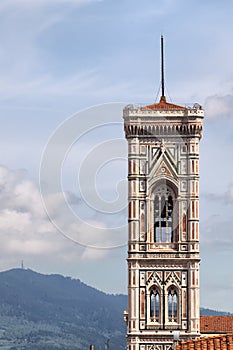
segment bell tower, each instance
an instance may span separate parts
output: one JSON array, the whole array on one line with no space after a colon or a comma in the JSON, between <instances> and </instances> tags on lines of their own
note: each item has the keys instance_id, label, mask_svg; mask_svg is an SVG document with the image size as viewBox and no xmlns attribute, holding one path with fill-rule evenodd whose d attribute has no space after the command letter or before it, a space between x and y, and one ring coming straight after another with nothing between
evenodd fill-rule
<instances>
[{"instance_id":1,"label":"bell tower","mask_svg":"<svg viewBox=\"0 0 233 350\"><path fill-rule=\"evenodd\" d=\"M204 113L200 105L196 104L192 107L186 107L166 102L164 90L164 61L163 38L161 36L161 58L162 94L159 102L146 106L137 106L129 105L125 107L123 113L125 134L128 141L128 292L128 310L126 314L128 350L170 350L173 340L174 332L179 331L180 339L188 339L200 336L199 317L199 266L200 262L199 251L199 142L201 138Z\"/></svg>"}]
</instances>

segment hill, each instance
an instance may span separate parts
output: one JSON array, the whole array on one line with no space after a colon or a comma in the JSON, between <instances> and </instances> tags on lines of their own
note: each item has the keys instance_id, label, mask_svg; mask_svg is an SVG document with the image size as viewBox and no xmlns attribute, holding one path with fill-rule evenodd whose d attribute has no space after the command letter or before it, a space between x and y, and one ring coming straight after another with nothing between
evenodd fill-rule
<instances>
[{"instance_id":1,"label":"hill","mask_svg":"<svg viewBox=\"0 0 233 350\"><path fill-rule=\"evenodd\" d=\"M17 350L22 349L29 350L68 350L89 349L90 344L95 344L95 350L107 348L106 343L109 338L109 350L124 350L126 345L125 341L126 327L123 320L123 310L127 308L127 295L109 295L86 285L79 280L59 275L43 275L30 270L14 269L0 273L0 349L5 350ZM228 314L206 309L201 309L201 315L224 315Z\"/></svg>"},{"instance_id":2,"label":"hill","mask_svg":"<svg viewBox=\"0 0 233 350\"><path fill-rule=\"evenodd\" d=\"M110 339L109 343L112 349L125 349L125 325L123 319L123 310L126 304L126 296L120 295L108 295L86 285L80 281L58 275L43 275L30 270L14 269L0 274L0 348L8 350L24 349L43 350L49 350L62 349L64 350L89 349L90 344L94 343L96 350L102 350L105 346L105 342Z\"/></svg>"}]
</instances>

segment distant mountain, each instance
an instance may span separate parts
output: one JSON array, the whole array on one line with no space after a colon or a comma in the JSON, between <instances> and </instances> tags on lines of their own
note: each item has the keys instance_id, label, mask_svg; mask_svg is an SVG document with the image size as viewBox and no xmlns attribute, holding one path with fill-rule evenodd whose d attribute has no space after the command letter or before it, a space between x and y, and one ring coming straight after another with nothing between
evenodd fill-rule
<instances>
[{"instance_id":1,"label":"distant mountain","mask_svg":"<svg viewBox=\"0 0 233 350\"><path fill-rule=\"evenodd\" d=\"M51 350L60 349L64 350L89 349L90 344L95 344L95 350L104 350L106 341L109 339L109 346L111 350L120 349L125 349L125 335L126 329L123 318L123 311L127 302L127 297L124 295L108 295L84 284L80 280L76 280L58 275L43 275L30 270L16 269L0 273L0 348L8 350L24 349L37 350Z\"/></svg>"},{"instance_id":2,"label":"distant mountain","mask_svg":"<svg viewBox=\"0 0 233 350\"><path fill-rule=\"evenodd\" d=\"M109 295L88 286L78 280L58 275L43 275L30 270L14 269L0 273L0 349L5 350L17 350L21 349L30 350L81 350L89 349L90 344L95 344L95 350L102 350L107 348L106 343L109 338L109 350L124 350L126 345L125 339L126 329L123 319L123 310L127 308L127 295ZM201 314L210 315L224 315L228 314L206 309L201 309Z\"/></svg>"},{"instance_id":3,"label":"distant mountain","mask_svg":"<svg viewBox=\"0 0 233 350\"><path fill-rule=\"evenodd\" d=\"M233 313L232 313L221 311L214 310L206 308L201 308L200 310L200 314L204 316L233 316Z\"/></svg>"}]
</instances>

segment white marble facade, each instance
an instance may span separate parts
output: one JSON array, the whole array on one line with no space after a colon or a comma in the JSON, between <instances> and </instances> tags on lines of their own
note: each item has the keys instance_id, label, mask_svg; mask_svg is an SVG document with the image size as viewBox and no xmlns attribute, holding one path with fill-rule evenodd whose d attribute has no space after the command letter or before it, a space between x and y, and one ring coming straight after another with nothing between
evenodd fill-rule
<instances>
[{"instance_id":1,"label":"white marble facade","mask_svg":"<svg viewBox=\"0 0 233 350\"><path fill-rule=\"evenodd\" d=\"M199 105L189 108L168 104L166 100L150 106L142 107L126 106L123 113L125 133L128 143L128 228L128 308L125 318L127 322L127 338L128 350L169 350L172 343L174 331L180 331L180 337L184 339L197 337L200 333L199 318L199 266L200 262L199 251L199 142L201 138L204 113Z\"/></svg>"}]
</instances>

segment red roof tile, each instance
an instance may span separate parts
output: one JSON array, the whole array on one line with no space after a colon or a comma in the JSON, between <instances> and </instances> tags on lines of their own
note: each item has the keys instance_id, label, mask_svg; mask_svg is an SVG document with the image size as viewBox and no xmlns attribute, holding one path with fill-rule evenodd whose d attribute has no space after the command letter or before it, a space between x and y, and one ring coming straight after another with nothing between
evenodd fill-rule
<instances>
[{"instance_id":1,"label":"red roof tile","mask_svg":"<svg viewBox=\"0 0 233 350\"><path fill-rule=\"evenodd\" d=\"M200 329L201 333L233 333L233 316L201 316L200 319Z\"/></svg>"},{"instance_id":2,"label":"red roof tile","mask_svg":"<svg viewBox=\"0 0 233 350\"><path fill-rule=\"evenodd\" d=\"M233 350L233 334L228 334L226 335L216 336L199 338L197 339L180 342L177 343L176 350Z\"/></svg>"},{"instance_id":3,"label":"red roof tile","mask_svg":"<svg viewBox=\"0 0 233 350\"><path fill-rule=\"evenodd\" d=\"M142 107L142 109L159 110L184 110L188 108L174 104L166 102L166 100L165 96L162 96L159 103L152 104L144 107Z\"/></svg>"}]
</instances>

